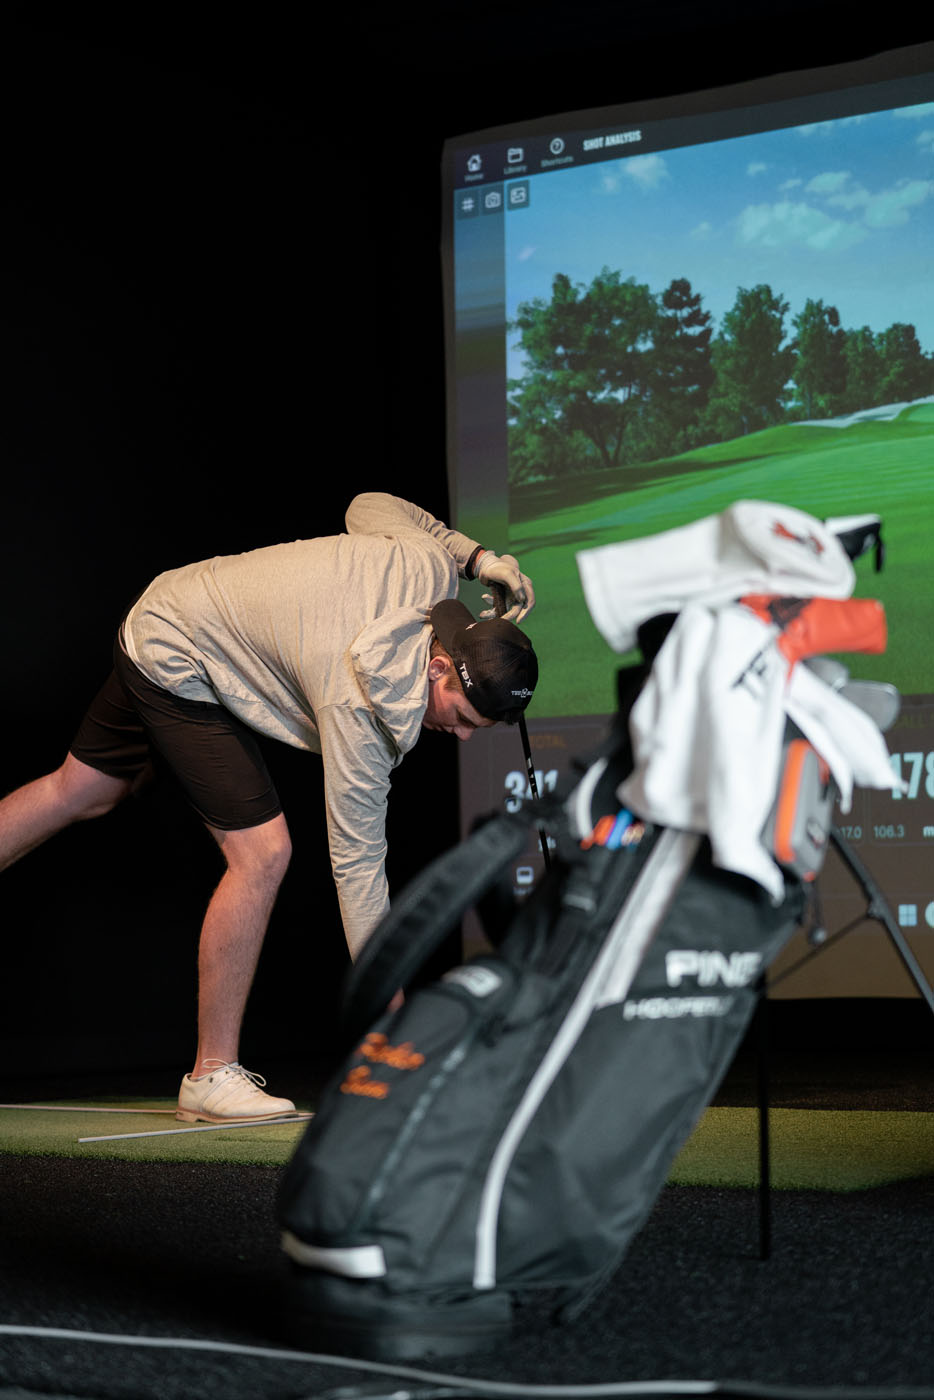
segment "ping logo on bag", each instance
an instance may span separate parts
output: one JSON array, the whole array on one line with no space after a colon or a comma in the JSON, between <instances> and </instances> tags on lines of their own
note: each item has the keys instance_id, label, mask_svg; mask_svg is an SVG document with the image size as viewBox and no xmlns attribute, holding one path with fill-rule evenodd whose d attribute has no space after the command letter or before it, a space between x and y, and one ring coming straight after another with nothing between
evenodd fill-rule
<instances>
[{"instance_id":1,"label":"ping logo on bag","mask_svg":"<svg viewBox=\"0 0 934 1400\"><path fill-rule=\"evenodd\" d=\"M666 978L669 986L678 987L685 978L696 979L698 985L704 987L715 986L718 982L728 987L744 987L758 974L762 956L757 952L733 952L728 955L716 950L701 950L679 949L669 951L665 956Z\"/></svg>"}]
</instances>

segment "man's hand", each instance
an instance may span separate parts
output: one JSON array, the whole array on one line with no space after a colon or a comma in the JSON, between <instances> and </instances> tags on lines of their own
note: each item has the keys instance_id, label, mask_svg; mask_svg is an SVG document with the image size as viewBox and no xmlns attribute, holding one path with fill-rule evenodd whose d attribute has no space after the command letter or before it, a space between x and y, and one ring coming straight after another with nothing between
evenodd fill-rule
<instances>
[{"instance_id":1,"label":"man's hand","mask_svg":"<svg viewBox=\"0 0 934 1400\"><path fill-rule=\"evenodd\" d=\"M530 613L536 601L531 580L521 572L517 560L511 555L499 556L488 550L478 561L476 575L482 583L494 588L495 595L483 594L484 601L491 606L479 614L483 620L499 616L518 624ZM504 606L496 606L501 601Z\"/></svg>"}]
</instances>

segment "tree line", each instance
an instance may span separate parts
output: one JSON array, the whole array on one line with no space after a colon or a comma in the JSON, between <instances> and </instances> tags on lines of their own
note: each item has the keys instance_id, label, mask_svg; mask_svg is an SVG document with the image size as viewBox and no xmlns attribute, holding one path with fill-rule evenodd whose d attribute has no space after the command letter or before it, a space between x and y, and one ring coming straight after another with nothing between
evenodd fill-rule
<instances>
[{"instance_id":1,"label":"tree line","mask_svg":"<svg viewBox=\"0 0 934 1400\"><path fill-rule=\"evenodd\" d=\"M810 297L786 330L789 303L765 284L740 289L715 335L712 317L687 279L675 278L661 294L606 267L586 286L560 273L554 277L550 302L540 298L521 303L509 327L524 355L525 373L508 384L510 479L513 483L649 461L737 437L780 423L831 417L934 394L934 355L923 353L914 326L896 322L883 331L843 328L837 308Z\"/></svg>"}]
</instances>

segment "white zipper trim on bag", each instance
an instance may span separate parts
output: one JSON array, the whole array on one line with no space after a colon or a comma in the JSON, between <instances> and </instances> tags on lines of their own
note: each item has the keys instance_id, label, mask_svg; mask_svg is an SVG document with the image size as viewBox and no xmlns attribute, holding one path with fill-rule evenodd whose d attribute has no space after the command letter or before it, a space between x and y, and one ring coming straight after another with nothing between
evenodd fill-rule
<instances>
[{"instance_id":1,"label":"white zipper trim on bag","mask_svg":"<svg viewBox=\"0 0 934 1400\"><path fill-rule=\"evenodd\" d=\"M602 948L551 1045L530 1082L493 1155L481 1196L477 1220L473 1286L480 1291L496 1286L496 1247L499 1215L506 1176L523 1137L542 1100L573 1049L594 1008L624 999L650 940L660 924L679 885L694 858L701 839L697 834L665 829L661 835L610 930Z\"/></svg>"}]
</instances>

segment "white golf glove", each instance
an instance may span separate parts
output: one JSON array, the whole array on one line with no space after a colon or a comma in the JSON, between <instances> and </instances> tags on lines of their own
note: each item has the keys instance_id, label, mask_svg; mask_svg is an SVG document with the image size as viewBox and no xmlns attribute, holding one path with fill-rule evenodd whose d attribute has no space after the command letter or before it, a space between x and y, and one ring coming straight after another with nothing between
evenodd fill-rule
<instances>
[{"instance_id":1,"label":"white golf glove","mask_svg":"<svg viewBox=\"0 0 934 1400\"><path fill-rule=\"evenodd\" d=\"M497 556L493 551L486 551L479 559L475 567L475 576L484 584L494 589L494 594L483 594L483 598L490 606L479 614L482 619L500 617L518 624L530 613L536 601L531 580L521 572L517 560L511 555Z\"/></svg>"}]
</instances>

